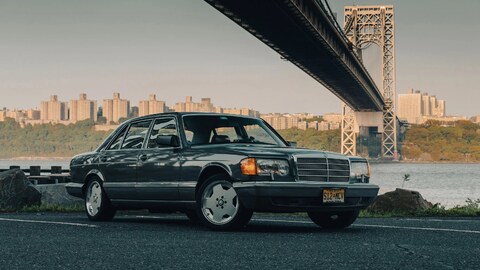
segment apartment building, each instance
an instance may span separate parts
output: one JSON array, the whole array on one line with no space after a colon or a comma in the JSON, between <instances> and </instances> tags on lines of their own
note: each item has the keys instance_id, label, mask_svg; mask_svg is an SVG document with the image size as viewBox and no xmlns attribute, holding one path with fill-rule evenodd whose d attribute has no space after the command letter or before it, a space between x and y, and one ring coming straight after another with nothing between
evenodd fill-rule
<instances>
[{"instance_id":1,"label":"apartment building","mask_svg":"<svg viewBox=\"0 0 480 270\"><path fill-rule=\"evenodd\" d=\"M157 100L155 94L150 94L149 96L149 100L145 100L139 101L138 112L138 116L143 116L151 114L162 113L167 111L166 106L164 101Z\"/></svg>"},{"instance_id":2,"label":"apartment building","mask_svg":"<svg viewBox=\"0 0 480 270\"><path fill-rule=\"evenodd\" d=\"M102 116L106 118L107 124L114 123L118 123L120 119L124 118L128 118L130 110L130 100L120 99L120 93L113 93L113 99L107 99L103 100L103 107Z\"/></svg>"},{"instance_id":3,"label":"apartment building","mask_svg":"<svg viewBox=\"0 0 480 270\"><path fill-rule=\"evenodd\" d=\"M59 101L57 95L52 95L49 101L41 101L40 119L45 122L57 122L64 121L68 120L68 103Z\"/></svg>"},{"instance_id":4,"label":"apartment building","mask_svg":"<svg viewBox=\"0 0 480 270\"><path fill-rule=\"evenodd\" d=\"M97 101L87 99L87 95L85 93L81 93L78 100L70 100L70 116L69 118L70 122L75 123L78 121L86 120L90 120L97 121L97 114L98 110Z\"/></svg>"}]
</instances>

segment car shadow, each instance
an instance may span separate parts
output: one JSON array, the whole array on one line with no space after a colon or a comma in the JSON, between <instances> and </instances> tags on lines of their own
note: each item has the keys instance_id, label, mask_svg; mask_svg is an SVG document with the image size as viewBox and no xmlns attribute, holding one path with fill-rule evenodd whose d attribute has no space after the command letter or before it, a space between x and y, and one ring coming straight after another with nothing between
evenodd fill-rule
<instances>
[{"instance_id":1,"label":"car shadow","mask_svg":"<svg viewBox=\"0 0 480 270\"><path fill-rule=\"evenodd\" d=\"M365 228L350 227L343 229L326 229L319 227L314 224L307 224L303 223L299 224L291 223L282 223L282 221L259 221L254 219L246 226L240 229L221 231L224 232L263 233L303 233L301 234L310 233L327 233L356 234L364 232ZM125 223L148 224L154 224L171 226L176 229L180 228L190 230L212 232L212 231L201 224L192 222L187 218L181 215L143 216L131 216L128 215L116 217L111 223Z\"/></svg>"}]
</instances>

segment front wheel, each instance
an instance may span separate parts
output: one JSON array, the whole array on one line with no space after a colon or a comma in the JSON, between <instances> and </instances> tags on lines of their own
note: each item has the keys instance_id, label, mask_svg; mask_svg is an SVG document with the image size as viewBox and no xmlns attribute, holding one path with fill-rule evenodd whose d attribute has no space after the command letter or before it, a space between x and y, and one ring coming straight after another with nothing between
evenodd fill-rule
<instances>
[{"instance_id":1,"label":"front wheel","mask_svg":"<svg viewBox=\"0 0 480 270\"><path fill-rule=\"evenodd\" d=\"M225 175L220 174L211 176L203 183L198 192L197 197L197 214L204 225L214 230L223 230L240 228L246 225L251 218L253 212L244 208L240 201L238 196L232 184Z\"/></svg>"},{"instance_id":2,"label":"front wheel","mask_svg":"<svg viewBox=\"0 0 480 270\"><path fill-rule=\"evenodd\" d=\"M111 204L110 201L106 195L101 184L101 181L97 179L94 179L89 182L86 190L85 199L85 205L86 213L89 219L93 221L107 221L112 220L115 214L116 210Z\"/></svg>"},{"instance_id":3,"label":"front wheel","mask_svg":"<svg viewBox=\"0 0 480 270\"><path fill-rule=\"evenodd\" d=\"M342 229L347 227L351 225L357 218L359 214L359 211L347 211L343 212L308 212L308 215L313 222L323 228L330 229Z\"/></svg>"}]
</instances>

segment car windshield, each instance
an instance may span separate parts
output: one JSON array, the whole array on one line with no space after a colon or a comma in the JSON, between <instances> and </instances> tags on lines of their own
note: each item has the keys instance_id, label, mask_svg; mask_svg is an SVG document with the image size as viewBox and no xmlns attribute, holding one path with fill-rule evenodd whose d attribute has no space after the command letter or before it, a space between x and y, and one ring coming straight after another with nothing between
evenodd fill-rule
<instances>
[{"instance_id":1,"label":"car windshield","mask_svg":"<svg viewBox=\"0 0 480 270\"><path fill-rule=\"evenodd\" d=\"M192 145L221 144L232 144L239 143L258 144L280 146L285 147L286 145L283 139L273 130L266 125L262 120L258 119L224 115L185 115L183 119L187 142Z\"/></svg>"}]
</instances>

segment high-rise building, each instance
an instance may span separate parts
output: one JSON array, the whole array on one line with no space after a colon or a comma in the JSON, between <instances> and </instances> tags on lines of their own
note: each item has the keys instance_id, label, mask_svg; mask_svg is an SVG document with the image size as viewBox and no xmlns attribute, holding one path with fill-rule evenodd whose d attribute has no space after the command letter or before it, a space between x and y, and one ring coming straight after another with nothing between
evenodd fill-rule
<instances>
[{"instance_id":1,"label":"high-rise building","mask_svg":"<svg viewBox=\"0 0 480 270\"><path fill-rule=\"evenodd\" d=\"M41 113L40 117L42 121L56 122L68 120L68 103L59 101L57 95L53 95L50 97L50 101L42 101L41 104Z\"/></svg>"},{"instance_id":2,"label":"high-rise building","mask_svg":"<svg viewBox=\"0 0 480 270\"><path fill-rule=\"evenodd\" d=\"M341 123L342 121L342 114L338 113L325 113L323 116L323 118L326 122L331 123Z\"/></svg>"},{"instance_id":3,"label":"high-rise building","mask_svg":"<svg viewBox=\"0 0 480 270\"><path fill-rule=\"evenodd\" d=\"M255 117L260 117L260 113L259 112L252 109L246 108L239 108L241 109L233 108L224 108L222 113L231 114L241 115Z\"/></svg>"},{"instance_id":4,"label":"high-rise building","mask_svg":"<svg viewBox=\"0 0 480 270\"><path fill-rule=\"evenodd\" d=\"M433 110L432 115L438 117L445 117L446 115L446 109L445 100L437 100L437 106Z\"/></svg>"},{"instance_id":5,"label":"high-rise building","mask_svg":"<svg viewBox=\"0 0 480 270\"><path fill-rule=\"evenodd\" d=\"M298 128L301 119L298 117L293 115L276 113L274 114L262 115L262 119L266 121L269 124L275 129L279 130L283 129Z\"/></svg>"},{"instance_id":6,"label":"high-rise building","mask_svg":"<svg viewBox=\"0 0 480 270\"><path fill-rule=\"evenodd\" d=\"M156 95L154 94L150 94L149 99L150 100L147 100L139 101L138 114L140 116L142 116L152 114L161 113L166 112L166 106L164 101L156 100Z\"/></svg>"},{"instance_id":7,"label":"high-rise building","mask_svg":"<svg viewBox=\"0 0 480 270\"><path fill-rule=\"evenodd\" d=\"M40 114L41 116L40 110L34 109L29 109L28 111L27 109L26 115L28 120L40 120Z\"/></svg>"},{"instance_id":8,"label":"high-rise building","mask_svg":"<svg viewBox=\"0 0 480 270\"><path fill-rule=\"evenodd\" d=\"M195 112L199 111L199 103L197 103L193 102L193 98L191 96L187 96L185 100L185 102L180 102L175 104L173 109L174 109L175 112Z\"/></svg>"},{"instance_id":9,"label":"high-rise building","mask_svg":"<svg viewBox=\"0 0 480 270\"><path fill-rule=\"evenodd\" d=\"M418 91L414 92L412 88L407 94L399 94L398 97L398 114L397 114L400 119L405 120L410 123L415 123L419 122L421 117L423 113L422 94Z\"/></svg>"},{"instance_id":10,"label":"high-rise building","mask_svg":"<svg viewBox=\"0 0 480 270\"><path fill-rule=\"evenodd\" d=\"M407 94L399 94L398 97L398 114L397 114L399 118L413 124L419 124L423 123L426 118L430 116L437 117L445 117L445 100L439 100L434 96L429 96L428 93L423 93L410 89Z\"/></svg>"},{"instance_id":11,"label":"high-rise building","mask_svg":"<svg viewBox=\"0 0 480 270\"><path fill-rule=\"evenodd\" d=\"M4 109L0 110L0 122L5 121L6 117L6 112L7 112L6 108L2 108Z\"/></svg>"},{"instance_id":12,"label":"high-rise building","mask_svg":"<svg viewBox=\"0 0 480 270\"><path fill-rule=\"evenodd\" d=\"M215 109L212 103L211 102L211 98L203 98L202 97L201 102L198 107L198 111L201 112L215 112Z\"/></svg>"},{"instance_id":13,"label":"high-rise building","mask_svg":"<svg viewBox=\"0 0 480 270\"><path fill-rule=\"evenodd\" d=\"M97 101L88 100L86 93L81 93L78 100L70 100L70 115L69 120L74 123L78 121L86 120L90 120L97 121L97 112L98 110Z\"/></svg>"},{"instance_id":14,"label":"high-rise building","mask_svg":"<svg viewBox=\"0 0 480 270\"><path fill-rule=\"evenodd\" d=\"M119 93L113 93L113 99L107 99L103 100L103 117L105 117L108 125L112 122L114 123L118 123L121 118L128 118L130 109L130 102L129 100L121 99Z\"/></svg>"},{"instance_id":15,"label":"high-rise building","mask_svg":"<svg viewBox=\"0 0 480 270\"><path fill-rule=\"evenodd\" d=\"M422 93L422 108L423 112L422 115L424 116L428 116L432 115L432 107L431 98L432 97L428 96L428 93L424 93L423 95Z\"/></svg>"}]
</instances>

